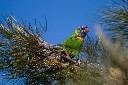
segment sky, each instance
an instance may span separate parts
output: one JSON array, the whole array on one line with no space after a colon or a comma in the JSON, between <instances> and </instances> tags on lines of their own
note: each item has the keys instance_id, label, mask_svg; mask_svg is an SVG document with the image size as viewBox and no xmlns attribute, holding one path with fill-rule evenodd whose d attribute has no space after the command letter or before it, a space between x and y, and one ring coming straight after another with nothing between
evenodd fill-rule
<instances>
[{"instance_id":1,"label":"sky","mask_svg":"<svg viewBox=\"0 0 128 85\"><path fill-rule=\"evenodd\" d=\"M99 5L109 4L109 0L0 0L0 14L5 15L5 14L9 15L11 14L20 22L22 22L21 17L26 23L30 22L34 28L34 20L40 21L42 24L43 26L44 24L44 15L46 16L48 24L47 23L49 32L48 30L44 35L43 33L43 39L47 42L53 44L59 44L61 43L74 33L74 31L77 27L81 25L88 26L90 29L90 34L95 36L94 25L95 24L93 21L96 14L95 10L99 9ZM2 20L2 16L0 16L0 20ZM42 29L41 26L40 29ZM27 23L26 25L28 25ZM39 27L39 24L38 25Z\"/></svg>"},{"instance_id":2,"label":"sky","mask_svg":"<svg viewBox=\"0 0 128 85\"><path fill-rule=\"evenodd\" d=\"M88 26L90 29L89 35L90 34L94 36L95 36L95 32L94 27L96 23L93 22L94 19L95 21L94 16L98 13L95 11L101 7L99 5L109 4L110 3L109 0L0 0L0 14L5 15L5 14L9 15L12 14L19 22L23 22L21 21L21 17L24 21L29 22L31 23L34 28L34 20L40 21L42 24L43 26L44 22L44 15L46 16L48 24L48 29L49 31L44 34L43 35L43 39L47 42L53 44L59 44L61 43L74 33L74 31L77 27L81 25ZM0 20L3 20L2 17L3 16L0 16ZM0 82L2 82L1 79Z\"/></svg>"}]
</instances>

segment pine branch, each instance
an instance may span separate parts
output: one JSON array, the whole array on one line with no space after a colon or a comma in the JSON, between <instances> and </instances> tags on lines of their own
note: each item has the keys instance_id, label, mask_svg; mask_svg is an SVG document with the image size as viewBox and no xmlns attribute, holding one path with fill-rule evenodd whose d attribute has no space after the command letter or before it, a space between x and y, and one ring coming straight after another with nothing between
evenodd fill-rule
<instances>
[{"instance_id":1,"label":"pine branch","mask_svg":"<svg viewBox=\"0 0 128 85\"><path fill-rule=\"evenodd\" d=\"M7 68L13 71L11 72L15 72L13 75L13 79L14 77L22 76L30 71L29 69L33 69L36 67L41 69L46 68L47 68L45 71L52 69L54 69L58 70L61 68L65 68L65 64L66 66L66 67L71 65L70 64L75 64L74 65L77 63L75 61L71 59L68 53L64 47L51 44L48 43L41 38L42 35L40 33L35 19L35 30L32 28L30 22L28 26L29 27L23 25L19 22L12 16L8 16L10 17L7 17L7 22L6 20L7 27L3 24L1 22L0 27L0 34L2 37L3 38L2 41L0 41L2 49L2 54L1 52L0 56L6 59L6 61L9 61L9 59L13 59L10 61L14 64L9 65L11 64L7 65L9 66L13 66ZM62 58L65 58L69 63L71 63L66 65L67 62L63 61ZM46 33L47 29L47 25L45 25L45 26L43 29ZM21 73L19 72L21 69L22 71ZM4 64L4 61L0 62L2 63L3 62ZM44 28L46 27L46 31ZM9 56L7 57L4 56ZM16 70L13 69L18 69ZM46 23L47 24L47 20ZM35 70L37 70L36 68ZM15 76L16 74L17 76ZM46 21L46 18L45 19ZM42 25L41 26L42 28ZM24 64L21 64L22 63ZM43 68L40 68L41 67Z\"/></svg>"}]
</instances>

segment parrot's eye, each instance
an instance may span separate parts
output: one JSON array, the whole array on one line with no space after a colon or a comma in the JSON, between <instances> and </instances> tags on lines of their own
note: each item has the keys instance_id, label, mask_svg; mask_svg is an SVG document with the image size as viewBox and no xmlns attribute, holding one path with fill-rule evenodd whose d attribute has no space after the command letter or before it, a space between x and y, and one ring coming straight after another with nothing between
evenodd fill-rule
<instances>
[{"instance_id":1,"label":"parrot's eye","mask_svg":"<svg viewBox=\"0 0 128 85\"><path fill-rule=\"evenodd\" d=\"M85 28L80 28L83 30L85 30Z\"/></svg>"}]
</instances>

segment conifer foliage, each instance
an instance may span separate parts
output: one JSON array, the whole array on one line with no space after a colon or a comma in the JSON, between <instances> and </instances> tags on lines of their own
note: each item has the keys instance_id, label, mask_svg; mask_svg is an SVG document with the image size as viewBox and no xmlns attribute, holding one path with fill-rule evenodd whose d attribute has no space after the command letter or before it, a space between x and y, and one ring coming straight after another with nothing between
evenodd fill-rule
<instances>
[{"instance_id":1,"label":"conifer foliage","mask_svg":"<svg viewBox=\"0 0 128 85\"><path fill-rule=\"evenodd\" d=\"M101 22L99 23L102 23L105 29L113 41L114 41L118 38L120 37L121 38L123 42L121 42L125 45L128 41L127 38L128 40L128 16L127 18L128 14L128 0L119 0L117 1L121 3L117 3L115 0L111 0L111 3L113 4L109 4L101 7L103 8L99 11L98 10L98 15L97 20Z\"/></svg>"},{"instance_id":2,"label":"conifer foliage","mask_svg":"<svg viewBox=\"0 0 128 85\"><path fill-rule=\"evenodd\" d=\"M45 18L45 23L44 28L39 22L40 27L44 30L43 31L38 29L36 19L35 22L35 28L32 28L31 24L29 22L27 27L23 22L22 24L18 21L12 16L11 15L6 17L3 16L5 22L4 24L1 20L0 27L0 38L1 36L0 45L0 69L3 73L5 77L3 78L7 79L6 78L10 80L13 79L19 79L20 82L23 81L22 83L27 84L42 84L46 85L60 82L64 84L65 84L70 81L67 81L67 78L75 79L78 81L80 77L79 75L82 75L82 73L78 71L87 71L87 67L88 68L94 69L96 67L92 64L88 64L97 61L97 57L95 57L95 59L91 53L88 54L87 52L92 52L90 51L96 52L96 49L99 49L94 47L95 42L92 42L92 40L88 35L88 37L85 43L86 43L81 52L83 52L79 55L81 61L78 61L71 59L67 51L66 51L64 46L60 45L58 45L50 44L43 40L42 35L44 33L47 31L47 21ZM94 45L93 49L89 47L89 41L90 43L90 44ZM96 75L100 76L100 74L96 72L96 73L93 74ZM89 72L93 72L90 69ZM84 74L88 76L88 73ZM78 74L78 77L74 76ZM91 79L87 77L87 80ZM98 56L99 55L94 55L94 56ZM89 48L90 50L87 49ZM19 80L15 81L16 82Z\"/></svg>"},{"instance_id":3,"label":"conifer foliage","mask_svg":"<svg viewBox=\"0 0 128 85\"><path fill-rule=\"evenodd\" d=\"M28 25L27 25L16 20L13 16L9 16L3 17L4 21L0 21L0 71L3 75L2 79L7 79L9 80L14 79L13 83L31 85L49 85L53 84L58 85L110 85L123 85L128 84L128 66L127 68L128 62L128 49L127 45L128 39L128 19L127 17L128 13L127 9L128 1L126 0L121 0L121 1L123 5L119 5L113 1L112 7L108 6L108 5L104 7L103 10L101 10L98 16L98 22L102 23L104 30L105 28L106 35L104 34L102 30L98 30L98 28L103 28L99 26L96 27L98 37L94 38L94 40L89 34L85 39L85 41L81 50L80 51L79 56L79 60L78 61L73 58L71 58L63 45L58 45L50 44L43 40L42 35L43 34L48 31L47 30L47 21L45 17L45 24L43 27L40 22L38 24L35 19L35 28L33 28L29 22ZM36 25L39 24L38 26Z\"/></svg>"}]
</instances>

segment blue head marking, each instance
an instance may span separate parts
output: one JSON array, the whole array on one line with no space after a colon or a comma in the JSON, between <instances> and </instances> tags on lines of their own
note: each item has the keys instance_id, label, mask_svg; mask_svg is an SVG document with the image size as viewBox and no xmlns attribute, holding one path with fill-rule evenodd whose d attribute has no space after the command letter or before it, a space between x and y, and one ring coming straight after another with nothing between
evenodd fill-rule
<instances>
[{"instance_id":1,"label":"blue head marking","mask_svg":"<svg viewBox=\"0 0 128 85\"><path fill-rule=\"evenodd\" d=\"M77 30L78 30L78 35L79 37L83 37L84 38L87 34L85 29L89 27L83 26L79 26Z\"/></svg>"}]
</instances>

